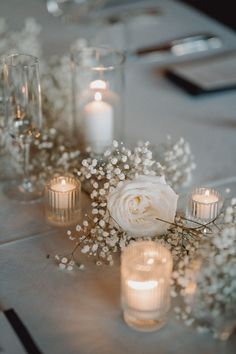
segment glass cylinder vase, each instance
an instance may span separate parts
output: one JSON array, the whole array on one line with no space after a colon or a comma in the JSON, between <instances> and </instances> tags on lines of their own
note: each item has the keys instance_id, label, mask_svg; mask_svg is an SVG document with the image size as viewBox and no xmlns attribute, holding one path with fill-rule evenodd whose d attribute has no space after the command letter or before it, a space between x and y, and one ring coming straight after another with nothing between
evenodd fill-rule
<instances>
[{"instance_id":1,"label":"glass cylinder vase","mask_svg":"<svg viewBox=\"0 0 236 354\"><path fill-rule=\"evenodd\" d=\"M170 296L169 292L170 286L170 280L172 269L172 256L168 249L163 246L152 241L139 241L130 245L123 251L121 261L121 290L122 294L121 298L125 322L131 327L140 331L155 331L164 325L166 321L166 316L170 306Z\"/></svg>"},{"instance_id":2,"label":"glass cylinder vase","mask_svg":"<svg viewBox=\"0 0 236 354\"><path fill-rule=\"evenodd\" d=\"M73 110L73 125L72 129L79 143L81 150L90 150L95 154L102 154L106 148L112 144L113 139L122 140L123 136L124 112L124 104L123 100L124 90L124 56L122 53L106 47L86 47L71 54L72 80Z\"/></svg>"}]
</instances>

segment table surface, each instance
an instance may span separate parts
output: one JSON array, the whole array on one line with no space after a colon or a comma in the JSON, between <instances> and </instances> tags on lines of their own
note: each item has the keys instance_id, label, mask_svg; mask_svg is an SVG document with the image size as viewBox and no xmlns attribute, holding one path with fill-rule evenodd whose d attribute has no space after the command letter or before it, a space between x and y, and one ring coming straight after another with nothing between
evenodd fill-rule
<instances>
[{"instance_id":1,"label":"table surface","mask_svg":"<svg viewBox=\"0 0 236 354\"><path fill-rule=\"evenodd\" d=\"M71 248L71 242L67 240L65 229L53 228L45 223L42 204L28 205L23 206L6 199L0 191L0 270L0 305L4 308L13 307L19 314L43 352L53 354L92 353L96 354L143 353L175 354L196 353L216 354L220 353L235 354L236 340L235 334L228 342L219 342L207 335L200 335L194 329L183 326L171 315L167 325L158 332L147 334L135 332L124 324L120 304L120 281L118 263L113 267L96 267L92 259L79 256L86 266L84 271L65 272L58 269L54 261L54 254L59 253L66 254ZM159 69L163 62L133 62L126 65L126 140L133 142L139 139L146 140L156 143L163 141L163 136L169 134L176 138L182 136L189 141L197 161L197 169L194 175L193 184L208 184L217 186L223 189L229 187L236 196L236 113L235 109L236 91L213 94L209 96L195 98L186 94L164 78ZM97 44L105 43L122 46L119 25L94 31L92 26L63 25L59 20L48 15L44 6L45 2L38 0L11 0L0 3L0 14L8 20L12 28L22 27L24 17L33 16L43 25L41 37L46 55L65 53L69 46L78 36L82 36ZM149 2L158 5L163 12L156 22L131 23L132 48L200 31L207 31L220 35L224 42L224 50L236 49L236 36L232 31L183 4L167 0Z\"/></svg>"}]
</instances>

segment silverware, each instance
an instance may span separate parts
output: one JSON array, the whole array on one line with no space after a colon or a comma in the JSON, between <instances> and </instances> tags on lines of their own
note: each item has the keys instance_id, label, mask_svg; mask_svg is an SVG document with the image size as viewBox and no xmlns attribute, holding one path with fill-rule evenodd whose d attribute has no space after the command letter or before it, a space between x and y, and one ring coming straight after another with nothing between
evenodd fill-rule
<instances>
[{"instance_id":1,"label":"silverware","mask_svg":"<svg viewBox=\"0 0 236 354\"><path fill-rule=\"evenodd\" d=\"M160 44L147 47L140 48L136 50L132 54L132 56L140 57L158 53L169 54L176 56L181 56L194 53L217 49L221 48L223 44L221 38L213 34L209 33L199 33L191 35L171 40Z\"/></svg>"}]
</instances>

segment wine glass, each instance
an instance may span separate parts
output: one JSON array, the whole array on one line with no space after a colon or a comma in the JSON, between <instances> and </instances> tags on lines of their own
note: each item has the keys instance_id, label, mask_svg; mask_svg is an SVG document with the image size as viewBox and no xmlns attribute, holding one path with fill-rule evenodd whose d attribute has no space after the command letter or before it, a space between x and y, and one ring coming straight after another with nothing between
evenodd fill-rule
<instances>
[{"instance_id":1,"label":"wine glass","mask_svg":"<svg viewBox=\"0 0 236 354\"><path fill-rule=\"evenodd\" d=\"M32 182L29 171L29 167L30 147L33 141L40 136L40 130L42 126L41 97L41 93L39 77L39 66L38 59L32 55L16 53L4 56L1 59L3 90L4 95L3 97L5 109L5 129L8 133L15 143L19 144L23 157L23 176L22 180L11 183L7 183L4 188L4 192L9 198L24 202L31 202L40 198L42 193L42 189L36 182Z\"/></svg>"}]
</instances>

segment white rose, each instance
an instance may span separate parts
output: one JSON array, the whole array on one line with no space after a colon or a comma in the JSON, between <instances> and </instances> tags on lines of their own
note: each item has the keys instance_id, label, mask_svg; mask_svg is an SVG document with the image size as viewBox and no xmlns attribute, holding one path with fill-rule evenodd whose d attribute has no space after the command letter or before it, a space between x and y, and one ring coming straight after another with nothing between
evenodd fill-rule
<instances>
[{"instance_id":1,"label":"white rose","mask_svg":"<svg viewBox=\"0 0 236 354\"><path fill-rule=\"evenodd\" d=\"M166 184L164 177L154 176L139 176L131 181L125 181L122 186L118 187L109 194L107 206L111 216L120 227L125 231L135 237L162 235L167 231L169 224L162 221L156 220L156 217L171 223L174 222L176 212L178 196L169 185Z\"/></svg>"}]
</instances>

